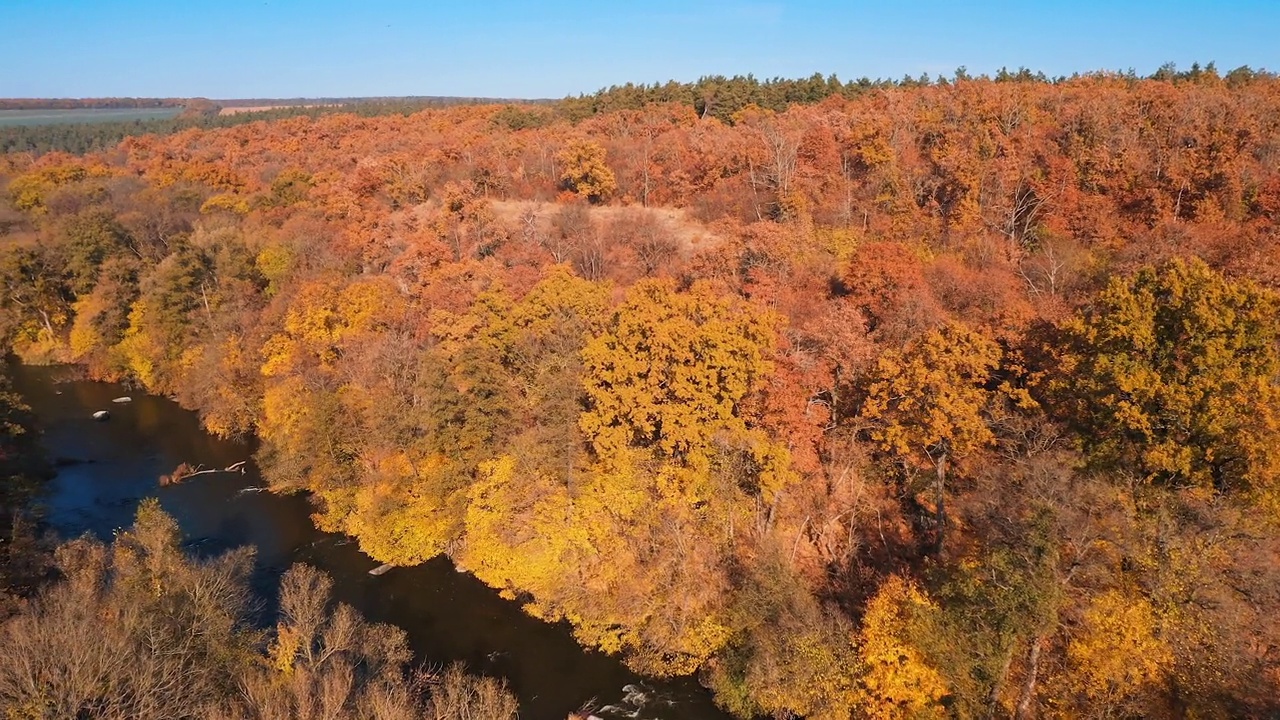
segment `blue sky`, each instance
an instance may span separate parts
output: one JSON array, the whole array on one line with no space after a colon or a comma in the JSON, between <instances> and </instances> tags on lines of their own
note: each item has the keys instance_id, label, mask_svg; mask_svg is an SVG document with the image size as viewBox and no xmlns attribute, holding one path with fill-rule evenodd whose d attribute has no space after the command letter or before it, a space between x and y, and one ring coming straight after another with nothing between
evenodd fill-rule
<instances>
[{"instance_id":1,"label":"blue sky","mask_svg":"<svg viewBox=\"0 0 1280 720\"><path fill-rule=\"evenodd\" d=\"M1052 75L1100 69L1134 69L1146 75L1170 60L1182 67L1213 60L1223 71L1243 64L1280 71L1280 0L1114 0L1003 2L980 0L738 2L733 0L620 2L613 0L471 1L407 0L0 0L0 97L162 96L251 97L429 95L560 97L617 83L689 80L708 74L798 77L833 72L844 79L949 74L963 64L972 75L1020 65Z\"/></svg>"}]
</instances>

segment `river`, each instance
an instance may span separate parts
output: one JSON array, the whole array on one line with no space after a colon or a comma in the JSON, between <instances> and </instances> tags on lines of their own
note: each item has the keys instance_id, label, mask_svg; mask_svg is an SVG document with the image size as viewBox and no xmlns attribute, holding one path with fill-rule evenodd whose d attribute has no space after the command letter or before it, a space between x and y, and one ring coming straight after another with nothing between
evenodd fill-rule
<instances>
[{"instance_id":1,"label":"river","mask_svg":"<svg viewBox=\"0 0 1280 720\"><path fill-rule=\"evenodd\" d=\"M692 680L656 681L639 678L611 657L581 649L564 626L538 621L467 573L458 573L446 558L410 568L395 568L378 577L367 572L379 564L360 552L349 538L319 531L311 524L308 500L302 495L282 496L261 490L264 484L252 462L253 444L219 439L204 432L195 414L164 398L146 395L119 385L72 379L75 368L26 366L10 364L14 387L35 412L42 430L45 450L59 464L44 499L46 521L65 539L89 532L108 540L116 529L128 526L141 499L153 496L179 521L193 553L205 554L247 544L257 547L258 588L268 589L290 564L302 560L324 570L334 577L336 597L360 610L367 618L405 628L418 661L429 663L465 662L472 671L507 679L520 700L524 720L562 720L589 701L601 718L729 720L711 701L709 694ZM245 473L202 475L177 486L159 487L158 478L182 462L218 469L247 459ZM100 423L91 417L96 410L109 410L112 419ZM132 403L115 404L112 399L131 395Z\"/></svg>"}]
</instances>

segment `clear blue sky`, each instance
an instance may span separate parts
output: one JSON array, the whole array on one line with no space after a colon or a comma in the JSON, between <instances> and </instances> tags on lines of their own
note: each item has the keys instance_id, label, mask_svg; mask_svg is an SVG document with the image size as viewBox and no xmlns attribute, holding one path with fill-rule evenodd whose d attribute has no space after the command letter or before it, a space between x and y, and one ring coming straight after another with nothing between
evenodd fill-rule
<instances>
[{"instance_id":1,"label":"clear blue sky","mask_svg":"<svg viewBox=\"0 0 1280 720\"><path fill-rule=\"evenodd\" d=\"M1169 60L1186 69L1193 61L1215 61L1222 71L1243 65L1280 71L1280 0L1049 0L1015 2L934 0L742 2L726 0L575 1L377 0L0 0L0 97L164 96L253 97L423 95L561 97L617 83L689 80L708 74L796 77L834 72L844 79L947 74L963 64L972 75L1020 65L1055 76L1100 69L1133 69L1147 75Z\"/></svg>"}]
</instances>

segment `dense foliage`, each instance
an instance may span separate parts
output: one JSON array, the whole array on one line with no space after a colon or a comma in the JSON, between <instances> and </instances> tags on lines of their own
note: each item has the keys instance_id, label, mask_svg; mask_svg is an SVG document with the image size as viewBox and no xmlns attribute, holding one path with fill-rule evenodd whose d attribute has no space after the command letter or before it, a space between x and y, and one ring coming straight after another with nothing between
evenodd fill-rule
<instances>
[{"instance_id":1,"label":"dense foliage","mask_svg":"<svg viewBox=\"0 0 1280 720\"><path fill-rule=\"evenodd\" d=\"M507 719L516 717L516 700L500 681L467 676L457 667L431 674L409 675L404 668L411 656L402 630L368 622L348 605L332 602L330 577L308 565L293 565L281 579L278 621L270 632L255 630L249 581L253 552L246 548L200 561L183 555L176 522L149 499L140 506L135 524L107 545L86 537L60 545L54 554L62 578L0 627L0 711L8 718L129 718L180 719L365 718L395 720L426 717L453 720L477 717Z\"/></svg>"},{"instance_id":2,"label":"dense foliage","mask_svg":"<svg viewBox=\"0 0 1280 720\"><path fill-rule=\"evenodd\" d=\"M1101 74L1049 82L1003 78L874 86L799 105L744 103L724 118L681 99L594 108L575 121L546 106L480 105L365 118L343 113L131 139L99 154L4 157L8 207L0 211L0 336L26 360L79 361L98 377L126 378L199 410L210 431L260 437L259 464L276 490L310 492L321 527L350 534L376 559L407 565L444 553L540 618L566 621L582 643L618 654L646 674L695 674L740 717L1266 717L1280 711L1280 520L1277 289L1280 285L1280 83L1269 75L1199 69L1147 79Z\"/></svg>"}]
</instances>

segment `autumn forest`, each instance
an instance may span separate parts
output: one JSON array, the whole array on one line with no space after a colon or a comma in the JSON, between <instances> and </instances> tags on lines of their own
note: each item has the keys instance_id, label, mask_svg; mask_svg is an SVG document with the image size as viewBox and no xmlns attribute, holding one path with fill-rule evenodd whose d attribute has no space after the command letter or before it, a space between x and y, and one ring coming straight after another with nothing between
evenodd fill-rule
<instances>
[{"instance_id":1,"label":"autumn forest","mask_svg":"<svg viewBox=\"0 0 1280 720\"><path fill-rule=\"evenodd\" d=\"M538 618L566 624L581 645L616 655L644 676L693 676L739 718L1266 718L1280 711L1280 78L1264 73L1199 69L1148 78L1104 72L1054 80L1025 73L886 83L713 79L687 85L617 87L557 103L474 104L352 113L337 110L130 137L88 154L33 151L0 155L0 343L24 363L63 363L179 401L215 435L258 438L256 461L275 492L308 494L319 528L351 536L376 562L412 566L442 554ZM146 505L135 529L106 544L80 539L57 551L62 580L4 627L21 634L59 612L80 623L58 597L162 603L164 576L230 639L248 556L234 555L207 566L175 554L171 519ZM235 640L238 656L261 656L238 680L271 702L203 705L207 717L267 717L309 667L341 621L389 650L361 654L346 634L347 668L371 679L348 716L373 717L375 701L414 713L403 642L393 628L325 616L326 579L301 566L284 578L297 603L266 641ZM76 712L33 689L23 696L0 667L0 700L35 718ZM19 439L18 401L0 395L0 429ZM234 653L204 649L183 662L208 670ZM31 448L6 441L0 459L7 474ZM492 704L512 712L495 687L481 686Z\"/></svg>"}]
</instances>

